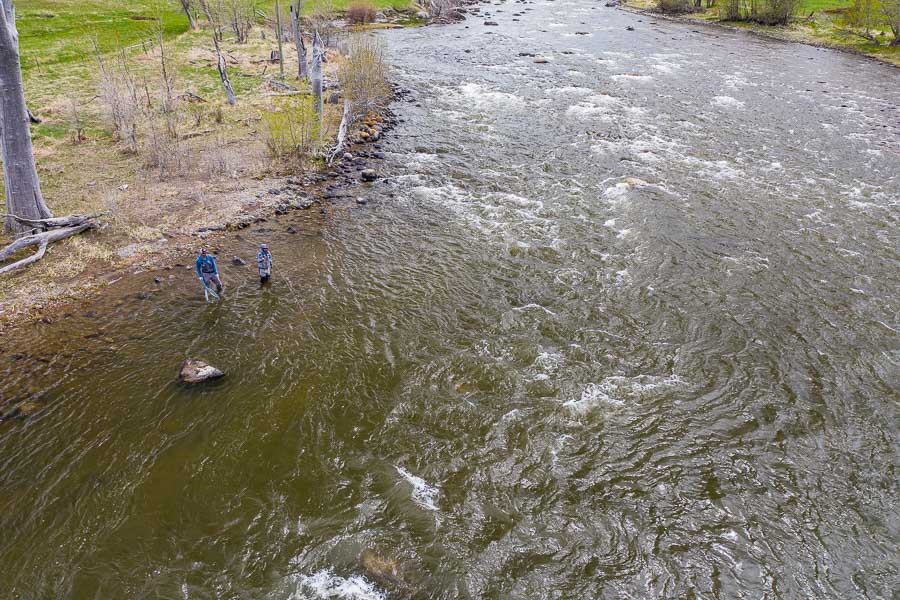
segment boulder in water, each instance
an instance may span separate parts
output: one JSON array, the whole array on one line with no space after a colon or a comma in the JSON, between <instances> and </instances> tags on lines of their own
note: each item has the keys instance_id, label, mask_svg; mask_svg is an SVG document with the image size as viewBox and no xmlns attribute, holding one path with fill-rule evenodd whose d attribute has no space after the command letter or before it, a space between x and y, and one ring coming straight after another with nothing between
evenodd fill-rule
<instances>
[{"instance_id":1,"label":"boulder in water","mask_svg":"<svg viewBox=\"0 0 900 600\"><path fill-rule=\"evenodd\" d=\"M223 377L225 373L217 368L210 365L204 361L196 359L186 359L181 365L180 371L178 377L179 381L186 383L200 383L212 379Z\"/></svg>"},{"instance_id":2,"label":"boulder in water","mask_svg":"<svg viewBox=\"0 0 900 600\"><path fill-rule=\"evenodd\" d=\"M242 266L246 265L246 261L245 261L241 258L238 256L234 256L232 260L232 264L236 266Z\"/></svg>"},{"instance_id":3,"label":"boulder in water","mask_svg":"<svg viewBox=\"0 0 900 600\"><path fill-rule=\"evenodd\" d=\"M371 182L377 180L377 172L373 169L363 169L360 174L363 181Z\"/></svg>"}]
</instances>

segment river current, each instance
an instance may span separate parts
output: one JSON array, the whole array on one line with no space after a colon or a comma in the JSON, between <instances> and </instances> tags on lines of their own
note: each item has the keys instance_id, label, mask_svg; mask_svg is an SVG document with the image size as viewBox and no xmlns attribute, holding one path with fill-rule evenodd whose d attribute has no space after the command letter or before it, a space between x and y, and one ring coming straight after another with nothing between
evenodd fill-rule
<instances>
[{"instance_id":1,"label":"river current","mask_svg":"<svg viewBox=\"0 0 900 600\"><path fill-rule=\"evenodd\" d=\"M368 205L345 202L259 224L219 244L226 299L207 306L189 267L127 276L89 306L0 341L0 404L35 398L47 404L35 417L0 422L0 598L344 598L555 598L894 598L898 591L898 285L900 281L900 70L850 55L631 14L584 0L483 5L491 20L384 33L397 79L414 97L393 107L402 122L384 141L383 181L354 190ZM173 381L182 358L202 357L229 373L213 385L189 389ZM251 260L258 242L269 241L276 262L272 284L260 290L252 268L229 265L234 254Z\"/></svg>"}]
</instances>

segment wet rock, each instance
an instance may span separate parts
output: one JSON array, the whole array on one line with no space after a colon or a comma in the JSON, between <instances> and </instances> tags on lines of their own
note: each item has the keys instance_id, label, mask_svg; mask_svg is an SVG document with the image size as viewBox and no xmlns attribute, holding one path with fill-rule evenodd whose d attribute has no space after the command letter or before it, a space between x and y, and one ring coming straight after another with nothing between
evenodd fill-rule
<instances>
[{"instance_id":1,"label":"wet rock","mask_svg":"<svg viewBox=\"0 0 900 600\"><path fill-rule=\"evenodd\" d=\"M361 180L368 182L372 182L376 180L378 176L374 169L365 169L360 172Z\"/></svg>"},{"instance_id":2,"label":"wet rock","mask_svg":"<svg viewBox=\"0 0 900 600\"><path fill-rule=\"evenodd\" d=\"M486 27L500 27L500 23L496 21L485 21L484 23Z\"/></svg>"},{"instance_id":3,"label":"wet rock","mask_svg":"<svg viewBox=\"0 0 900 600\"><path fill-rule=\"evenodd\" d=\"M201 383L213 379L222 377L226 374L217 368L210 365L204 361L197 359L187 359L181 365L178 377L179 381L186 383Z\"/></svg>"},{"instance_id":4,"label":"wet rock","mask_svg":"<svg viewBox=\"0 0 900 600\"><path fill-rule=\"evenodd\" d=\"M354 157L352 153L347 152L343 154L343 160L353 160Z\"/></svg>"},{"instance_id":5,"label":"wet rock","mask_svg":"<svg viewBox=\"0 0 900 600\"><path fill-rule=\"evenodd\" d=\"M161 284L162 281L160 277L154 277L154 283L157 284Z\"/></svg>"},{"instance_id":6,"label":"wet rock","mask_svg":"<svg viewBox=\"0 0 900 600\"><path fill-rule=\"evenodd\" d=\"M416 13L416 19L424 21L424 20L428 20L429 16L427 12L423 11L420 11Z\"/></svg>"},{"instance_id":7,"label":"wet rock","mask_svg":"<svg viewBox=\"0 0 900 600\"><path fill-rule=\"evenodd\" d=\"M367 198L359 197L355 200L357 205L366 205L368 202Z\"/></svg>"},{"instance_id":8,"label":"wet rock","mask_svg":"<svg viewBox=\"0 0 900 600\"><path fill-rule=\"evenodd\" d=\"M547 64L549 61L547 59L541 58L537 58L539 59L535 59L534 62L536 64Z\"/></svg>"},{"instance_id":9,"label":"wet rock","mask_svg":"<svg viewBox=\"0 0 900 600\"><path fill-rule=\"evenodd\" d=\"M243 266L247 264L243 259L237 256L234 256L232 260L232 264L236 266Z\"/></svg>"},{"instance_id":10,"label":"wet rock","mask_svg":"<svg viewBox=\"0 0 900 600\"><path fill-rule=\"evenodd\" d=\"M326 102L329 104L338 104L340 100L340 95L337 93L332 93L328 95Z\"/></svg>"},{"instance_id":11,"label":"wet rock","mask_svg":"<svg viewBox=\"0 0 900 600\"><path fill-rule=\"evenodd\" d=\"M296 234L299 232L298 231L295 227L291 226L288 226L288 227L286 230L287 233L292 234Z\"/></svg>"},{"instance_id":12,"label":"wet rock","mask_svg":"<svg viewBox=\"0 0 900 600\"><path fill-rule=\"evenodd\" d=\"M635 31L635 28L632 26L627 26L626 29L628 31Z\"/></svg>"},{"instance_id":13,"label":"wet rock","mask_svg":"<svg viewBox=\"0 0 900 600\"><path fill-rule=\"evenodd\" d=\"M372 157L376 159L382 160L386 157L385 153L378 151L380 152L377 152L373 153Z\"/></svg>"}]
</instances>

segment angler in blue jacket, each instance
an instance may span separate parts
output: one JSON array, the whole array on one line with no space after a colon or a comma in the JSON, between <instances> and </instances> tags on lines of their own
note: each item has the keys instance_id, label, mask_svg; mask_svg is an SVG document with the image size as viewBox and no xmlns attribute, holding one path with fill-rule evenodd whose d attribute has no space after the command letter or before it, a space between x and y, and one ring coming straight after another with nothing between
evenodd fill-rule
<instances>
[{"instance_id":1,"label":"angler in blue jacket","mask_svg":"<svg viewBox=\"0 0 900 600\"><path fill-rule=\"evenodd\" d=\"M195 264L197 274L205 287L209 288L211 284L215 284L217 293L221 293L223 286L219 278L217 266L214 257L207 253L206 249L202 248Z\"/></svg>"},{"instance_id":2,"label":"angler in blue jacket","mask_svg":"<svg viewBox=\"0 0 900 600\"><path fill-rule=\"evenodd\" d=\"M270 279L273 262L272 256L266 243L260 245L260 250L256 256L260 279L260 283L264 284Z\"/></svg>"}]
</instances>

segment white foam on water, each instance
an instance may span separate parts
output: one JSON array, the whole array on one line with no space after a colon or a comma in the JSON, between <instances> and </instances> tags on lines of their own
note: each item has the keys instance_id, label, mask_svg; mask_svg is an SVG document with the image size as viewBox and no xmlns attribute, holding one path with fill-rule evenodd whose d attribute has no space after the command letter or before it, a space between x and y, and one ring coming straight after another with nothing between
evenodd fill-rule
<instances>
[{"instance_id":1,"label":"white foam on water","mask_svg":"<svg viewBox=\"0 0 900 600\"><path fill-rule=\"evenodd\" d=\"M552 352L541 352L536 358L533 365L542 372L539 374L543 376L544 379L549 378L549 376L556 373L564 362L564 358L561 354Z\"/></svg>"},{"instance_id":2,"label":"white foam on water","mask_svg":"<svg viewBox=\"0 0 900 600\"><path fill-rule=\"evenodd\" d=\"M599 106L589 102L581 102L569 107L566 112L566 116L572 118L599 118L606 121L613 121L614 119L610 112L609 108L604 106Z\"/></svg>"},{"instance_id":3,"label":"white foam on water","mask_svg":"<svg viewBox=\"0 0 900 600\"><path fill-rule=\"evenodd\" d=\"M628 73L624 74L611 75L611 79L621 82L626 82L649 83L653 81L653 77L649 75L643 74Z\"/></svg>"},{"instance_id":4,"label":"white foam on water","mask_svg":"<svg viewBox=\"0 0 900 600\"><path fill-rule=\"evenodd\" d=\"M325 569L310 575L302 574L291 576L292 581L297 587L296 591L289 596L289 600L312 600L316 599L329 600L386 600L388 596L363 576L353 576L346 578L334 575L330 569Z\"/></svg>"},{"instance_id":5,"label":"white foam on water","mask_svg":"<svg viewBox=\"0 0 900 600\"><path fill-rule=\"evenodd\" d=\"M512 310L519 312L531 309L538 309L543 311L553 316L556 316L556 314L550 310L538 304L534 303L530 303L520 307L514 307Z\"/></svg>"},{"instance_id":6,"label":"white foam on water","mask_svg":"<svg viewBox=\"0 0 900 600\"><path fill-rule=\"evenodd\" d=\"M745 103L736 99L730 96L713 96L711 103L715 106L726 108L743 108Z\"/></svg>"},{"instance_id":7,"label":"white foam on water","mask_svg":"<svg viewBox=\"0 0 900 600\"><path fill-rule=\"evenodd\" d=\"M401 467L395 465L396 471L413 487L411 497L414 502L421 507L433 511L439 511L436 502L440 491L435 487L428 484L425 480L410 473Z\"/></svg>"},{"instance_id":8,"label":"white foam on water","mask_svg":"<svg viewBox=\"0 0 900 600\"><path fill-rule=\"evenodd\" d=\"M672 74L681 70L683 65L675 64L656 64L651 66L655 70L665 74Z\"/></svg>"},{"instance_id":9,"label":"white foam on water","mask_svg":"<svg viewBox=\"0 0 900 600\"><path fill-rule=\"evenodd\" d=\"M547 94L580 94L589 95L593 93L592 89L584 87L572 86L565 86L561 87L553 87L543 90Z\"/></svg>"},{"instance_id":10,"label":"white foam on water","mask_svg":"<svg viewBox=\"0 0 900 600\"><path fill-rule=\"evenodd\" d=\"M684 381L674 374L667 377L644 375L634 377L614 376L605 378L599 383L589 383L585 385L579 399L566 401L563 406L579 413L585 413L602 406L620 408L640 400L651 393L681 385Z\"/></svg>"},{"instance_id":11,"label":"white foam on water","mask_svg":"<svg viewBox=\"0 0 900 600\"><path fill-rule=\"evenodd\" d=\"M742 87L754 87L758 85L745 78L742 73L736 73L732 74L726 74L724 77L724 83L726 87L732 90L736 90Z\"/></svg>"},{"instance_id":12,"label":"white foam on water","mask_svg":"<svg viewBox=\"0 0 900 600\"><path fill-rule=\"evenodd\" d=\"M478 107L491 107L496 108L497 103L503 105L507 108L521 107L525 105L523 98L510 93L496 91L481 85L474 83L468 83L461 86L458 90L458 94L464 102L471 103Z\"/></svg>"}]
</instances>

